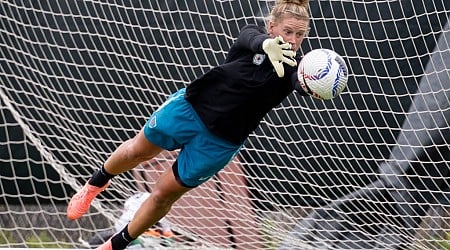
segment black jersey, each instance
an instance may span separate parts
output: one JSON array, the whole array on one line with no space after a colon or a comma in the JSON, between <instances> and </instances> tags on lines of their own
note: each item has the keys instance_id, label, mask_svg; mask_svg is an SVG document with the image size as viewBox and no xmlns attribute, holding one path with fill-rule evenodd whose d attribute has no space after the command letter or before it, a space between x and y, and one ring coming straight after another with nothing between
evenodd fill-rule
<instances>
[{"instance_id":1,"label":"black jersey","mask_svg":"<svg viewBox=\"0 0 450 250\"><path fill-rule=\"evenodd\" d=\"M267 113L276 106L293 91L296 81L296 67L292 67L284 63L285 74L283 78L278 77L268 57L262 49L262 42L269 37L263 28L255 25L247 25L241 31L236 41L229 50L226 60L223 64L213 68L187 86L185 97L187 101L191 103L197 113L208 129L214 134L234 144L242 144L252 131L253 132Z\"/></svg>"}]
</instances>

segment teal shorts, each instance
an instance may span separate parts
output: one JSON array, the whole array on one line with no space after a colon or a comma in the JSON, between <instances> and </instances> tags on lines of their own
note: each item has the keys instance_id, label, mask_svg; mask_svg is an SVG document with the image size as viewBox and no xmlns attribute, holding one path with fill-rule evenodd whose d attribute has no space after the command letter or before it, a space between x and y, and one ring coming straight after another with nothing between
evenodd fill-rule
<instances>
[{"instance_id":1,"label":"teal shorts","mask_svg":"<svg viewBox=\"0 0 450 250\"><path fill-rule=\"evenodd\" d=\"M184 99L185 89L183 88L169 97L150 117L146 123L144 129L144 133L147 139L154 144L166 150L172 150L181 149L177 159L177 163L174 170L175 176L182 185L188 187L195 187L203 183L213 176L227 165L240 151L242 145L236 145L214 135L208 130L191 105L191 104Z\"/></svg>"}]
</instances>

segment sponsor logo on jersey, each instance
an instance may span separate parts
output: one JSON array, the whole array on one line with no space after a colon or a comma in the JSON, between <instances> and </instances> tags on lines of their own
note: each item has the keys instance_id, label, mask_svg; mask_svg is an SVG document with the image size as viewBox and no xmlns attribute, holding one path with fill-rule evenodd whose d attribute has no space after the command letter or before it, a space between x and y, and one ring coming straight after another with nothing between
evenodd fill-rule
<instances>
[{"instance_id":1,"label":"sponsor logo on jersey","mask_svg":"<svg viewBox=\"0 0 450 250\"><path fill-rule=\"evenodd\" d=\"M265 58L265 54L255 54L253 58L253 64L258 65L258 66L261 65Z\"/></svg>"},{"instance_id":2,"label":"sponsor logo on jersey","mask_svg":"<svg viewBox=\"0 0 450 250\"><path fill-rule=\"evenodd\" d=\"M156 119L156 115L153 115L150 119L149 123L148 124L149 127L151 128L155 128L157 126Z\"/></svg>"},{"instance_id":3,"label":"sponsor logo on jersey","mask_svg":"<svg viewBox=\"0 0 450 250\"><path fill-rule=\"evenodd\" d=\"M205 176L207 177L202 177L198 178L199 181L203 181L208 179L212 176Z\"/></svg>"}]
</instances>

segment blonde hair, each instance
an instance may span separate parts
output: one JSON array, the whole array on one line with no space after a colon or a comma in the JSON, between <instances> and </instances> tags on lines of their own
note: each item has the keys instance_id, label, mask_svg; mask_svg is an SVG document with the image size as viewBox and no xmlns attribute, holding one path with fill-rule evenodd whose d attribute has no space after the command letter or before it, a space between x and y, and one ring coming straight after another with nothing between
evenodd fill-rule
<instances>
[{"instance_id":1,"label":"blonde hair","mask_svg":"<svg viewBox=\"0 0 450 250\"><path fill-rule=\"evenodd\" d=\"M309 0L277 0L275 5L272 8L270 15L270 21L276 23L280 22L283 18L292 17L298 19L309 20L310 17L309 12Z\"/></svg>"}]
</instances>

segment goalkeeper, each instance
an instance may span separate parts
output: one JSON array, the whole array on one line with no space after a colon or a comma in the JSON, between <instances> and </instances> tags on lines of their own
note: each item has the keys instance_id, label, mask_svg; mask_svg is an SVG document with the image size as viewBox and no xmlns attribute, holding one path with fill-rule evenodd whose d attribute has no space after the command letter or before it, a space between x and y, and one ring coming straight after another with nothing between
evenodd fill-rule
<instances>
[{"instance_id":1,"label":"goalkeeper","mask_svg":"<svg viewBox=\"0 0 450 250\"><path fill-rule=\"evenodd\" d=\"M302 91L298 83L296 71L300 56L297 52L309 28L308 0L278 0L272 9L267 29L253 25L245 26L230 49L224 63L214 68L171 96L152 114L143 128L135 137L122 143L104 164L72 198L68 206L67 213L68 218L74 220L79 218L88 211L90 204L95 197L109 185L110 179L154 157L164 150L172 150L181 149L175 163L161 175L152 189L151 195L143 202L132 220L119 232L97 249L124 249L131 242L166 215L174 202L178 200L183 194L205 182L223 168L237 155L246 139L258 125L264 116L295 89L302 95L309 95Z\"/></svg>"}]
</instances>

